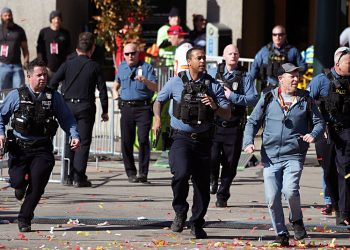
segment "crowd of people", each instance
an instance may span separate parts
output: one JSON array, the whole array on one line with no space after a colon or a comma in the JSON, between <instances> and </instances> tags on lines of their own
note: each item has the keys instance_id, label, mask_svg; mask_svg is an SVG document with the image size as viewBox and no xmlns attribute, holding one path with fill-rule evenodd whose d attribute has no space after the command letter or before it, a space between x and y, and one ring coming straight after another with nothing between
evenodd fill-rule
<instances>
[{"instance_id":1,"label":"crowd of people","mask_svg":"<svg viewBox=\"0 0 350 250\"><path fill-rule=\"evenodd\" d=\"M126 174L130 183L149 183L148 179L151 147L149 137L151 128L156 135L166 124L162 118L163 110L169 100L170 132L171 143L169 154L169 163L172 176L173 206L175 216L170 230L182 233L190 206L187 200L191 180L193 188L192 215L189 219L192 234L197 239L207 238L207 234L203 228L211 194L216 196L215 207L227 207L231 185L236 175L238 163L242 150L250 154L255 151L254 137L262 128L261 162L264 168L263 172L266 202L276 236L275 243L288 247L290 235L286 226L282 203L282 193L290 209L289 218L296 240L303 240L307 235L304 225L300 199L299 184L309 144L315 142L322 146L318 152L322 157L321 165L324 171L324 182L330 195L330 209L335 211L337 225L349 226L350 218L350 123L350 48L341 46L334 52L334 67L327 69L312 80L307 90L297 89L299 76L307 70L307 64L297 49L287 42L286 29L279 24L272 29L272 41L257 52L250 71L239 64L240 52L234 44L228 44L223 51L223 61L207 72L205 49L205 18L201 15L193 15L194 30L190 33L181 28L178 8L172 8L169 14L169 23L159 29L157 43L160 49L159 54L167 60L167 65L174 65L174 74L152 100L158 90L158 80L152 65L139 58L140 48L132 41L126 43L123 48L124 61L119 65L112 91L121 111L121 148ZM86 174L86 169L96 112L95 90L98 89L102 110L101 121L108 121L108 100L106 84L102 77L100 65L91 59L95 46L95 39L92 33L84 32L79 35L75 53L71 54L69 32L61 27L62 16L58 10L50 13L50 26L40 31L37 47L37 59L29 62L28 47L24 30L13 22L12 11L4 7L1 11L0 56L0 75L2 88L15 88L6 97L0 108L0 148L8 144L10 181L18 200L24 199L18 218L18 224L20 232L30 232L35 208L43 194L53 167L52 138L60 124L67 134L65 154L71 159L65 167L65 185L79 188L93 186ZM21 63L21 50L24 58L24 67L28 69L27 79L29 84L24 86L24 76ZM134 145L137 130L138 146L138 170L134 158ZM262 91L260 98L254 82L255 78L261 81ZM247 118L247 107L254 107L252 113ZM5 125L10 124L12 128L5 131Z\"/></svg>"}]
</instances>

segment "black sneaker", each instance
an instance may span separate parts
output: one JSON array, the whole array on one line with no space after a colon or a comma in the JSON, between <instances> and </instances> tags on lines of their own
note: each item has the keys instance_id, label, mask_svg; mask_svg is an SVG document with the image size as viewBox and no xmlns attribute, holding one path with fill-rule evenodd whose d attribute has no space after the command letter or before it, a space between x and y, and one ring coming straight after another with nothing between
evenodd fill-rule
<instances>
[{"instance_id":1,"label":"black sneaker","mask_svg":"<svg viewBox=\"0 0 350 250\"><path fill-rule=\"evenodd\" d=\"M18 221L18 227L20 232L31 232L31 224L30 222Z\"/></svg>"},{"instance_id":2,"label":"black sneaker","mask_svg":"<svg viewBox=\"0 0 350 250\"><path fill-rule=\"evenodd\" d=\"M304 239L307 235L307 233L305 229L304 224L302 219L298 220L292 223L293 225L294 235L294 239L296 240L300 240Z\"/></svg>"},{"instance_id":3,"label":"black sneaker","mask_svg":"<svg viewBox=\"0 0 350 250\"><path fill-rule=\"evenodd\" d=\"M136 183L140 181L139 180L136 176L137 175L133 175L128 177L128 182L132 183Z\"/></svg>"},{"instance_id":4,"label":"black sneaker","mask_svg":"<svg viewBox=\"0 0 350 250\"><path fill-rule=\"evenodd\" d=\"M171 230L174 232L182 232L185 225L185 224L187 217L185 214L181 214L177 213L174 219L174 220L171 225Z\"/></svg>"},{"instance_id":5,"label":"black sneaker","mask_svg":"<svg viewBox=\"0 0 350 250\"><path fill-rule=\"evenodd\" d=\"M227 201L222 200L218 199L215 204L217 208L218 207L224 208L222 207L227 207Z\"/></svg>"},{"instance_id":6,"label":"black sneaker","mask_svg":"<svg viewBox=\"0 0 350 250\"><path fill-rule=\"evenodd\" d=\"M339 211L334 212L336 213L336 225L345 226L350 226L350 220L349 216L346 216L348 215L344 213Z\"/></svg>"},{"instance_id":7,"label":"black sneaker","mask_svg":"<svg viewBox=\"0 0 350 250\"><path fill-rule=\"evenodd\" d=\"M212 181L210 187L210 193L212 194L216 194L218 189L218 182L216 181Z\"/></svg>"},{"instance_id":8,"label":"black sneaker","mask_svg":"<svg viewBox=\"0 0 350 250\"><path fill-rule=\"evenodd\" d=\"M18 189L15 189L15 195L16 199L20 201L21 200L24 198L26 191L26 186L23 187Z\"/></svg>"},{"instance_id":9,"label":"black sneaker","mask_svg":"<svg viewBox=\"0 0 350 250\"><path fill-rule=\"evenodd\" d=\"M79 181L74 181L73 185L75 185L73 186L77 188L86 187L91 187L92 185L92 183L90 181L86 180L82 181L78 182Z\"/></svg>"},{"instance_id":10,"label":"black sneaker","mask_svg":"<svg viewBox=\"0 0 350 250\"><path fill-rule=\"evenodd\" d=\"M148 180L146 175L140 175L138 178L138 182L144 183L148 183Z\"/></svg>"},{"instance_id":11,"label":"black sneaker","mask_svg":"<svg viewBox=\"0 0 350 250\"><path fill-rule=\"evenodd\" d=\"M286 233L281 234L277 235L275 241L272 242L272 244L279 244L279 246L284 247L290 246L289 245L289 235Z\"/></svg>"},{"instance_id":12,"label":"black sneaker","mask_svg":"<svg viewBox=\"0 0 350 250\"><path fill-rule=\"evenodd\" d=\"M321 214L326 215L332 215L333 207L331 204L327 204L326 207L321 210Z\"/></svg>"},{"instance_id":13,"label":"black sneaker","mask_svg":"<svg viewBox=\"0 0 350 250\"><path fill-rule=\"evenodd\" d=\"M65 179L67 180L64 180L63 185L66 186L73 186L73 180L69 179Z\"/></svg>"},{"instance_id":14,"label":"black sneaker","mask_svg":"<svg viewBox=\"0 0 350 250\"><path fill-rule=\"evenodd\" d=\"M204 230L203 227L196 226L192 225L191 228L191 234L197 239L204 239L208 238L207 234Z\"/></svg>"}]
</instances>

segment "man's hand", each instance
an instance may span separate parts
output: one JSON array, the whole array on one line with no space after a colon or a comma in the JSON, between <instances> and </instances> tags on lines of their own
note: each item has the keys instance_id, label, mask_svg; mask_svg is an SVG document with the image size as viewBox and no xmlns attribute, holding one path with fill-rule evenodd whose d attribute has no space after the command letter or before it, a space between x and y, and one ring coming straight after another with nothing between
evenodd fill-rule
<instances>
[{"instance_id":1,"label":"man's hand","mask_svg":"<svg viewBox=\"0 0 350 250\"><path fill-rule=\"evenodd\" d=\"M224 86L224 87L225 96L228 100L232 92L228 87Z\"/></svg>"},{"instance_id":2,"label":"man's hand","mask_svg":"<svg viewBox=\"0 0 350 250\"><path fill-rule=\"evenodd\" d=\"M75 138L71 140L70 147L71 145L71 150L75 151L79 149L80 147L80 140L76 138Z\"/></svg>"},{"instance_id":3,"label":"man's hand","mask_svg":"<svg viewBox=\"0 0 350 250\"><path fill-rule=\"evenodd\" d=\"M5 143L6 139L5 135L0 135L0 149L2 149L3 150L5 146ZM3 155L0 154L0 159L3 159Z\"/></svg>"},{"instance_id":4,"label":"man's hand","mask_svg":"<svg viewBox=\"0 0 350 250\"><path fill-rule=\"evenodd\" d=\"M312 135L308 134L307 134L303 136L304 135L299 136L303 139L303 141L310 143L312 143L316 140L315 139Z\"/></svg>"},{"instance_id":5,"label":"man's hand","mask_svg":"<svg viewBox=\"0 0 350 250\"><path fill-rule=\"evenodd\" d=\"M212 97L211 97L206 94L205 95L201 100L202 103L209 106L214 110L217 110L219 108L217 104L215 102Z\"/></svg>"},{"instance_id":6,"label":"man's hand","mask_svg":"<svg viewBox=\"0 0 350 250\"><path fill-rule=\"evenodd\" d=\"M138 74L136 77L135 75L135 80L137 80L145 84L146 84L146 80L147 80L145 76L141 75L139 76Z\"/></svg>"},{"instance_id":7,"label":"man's hand","mask_svg":"<svg viewBox=\"0 0 350 250\"><path fill-rule=\"evenodd\" d=\"M101 118L103 122L105 122L109 120L109 116L108 113L103 113L102 115L101 113Z\"/></svg>"},{"instance_id":8,"label":"man's hand","mask_svg":"<svg viewBox=\"0 0 350 250\"><path fill-rule=\"evenodd\" d=\"M156 136L157 132L158 129L161 128L161 123L160 118L155 117L154 120L153 127L152 125L152 130L155 136Z\"/></svg>"},{"instance_id":9,"label":"man's hand","mask_svg":"<svg viewBox=\"0 0 350 250\"><path fill-rule=\"evenodd\" d=\"M253 153L255 151L255 147L254 144L250 144L246 146L244 150L244 152L248 153L249 154Z\"/></svg>"}]
</instances>

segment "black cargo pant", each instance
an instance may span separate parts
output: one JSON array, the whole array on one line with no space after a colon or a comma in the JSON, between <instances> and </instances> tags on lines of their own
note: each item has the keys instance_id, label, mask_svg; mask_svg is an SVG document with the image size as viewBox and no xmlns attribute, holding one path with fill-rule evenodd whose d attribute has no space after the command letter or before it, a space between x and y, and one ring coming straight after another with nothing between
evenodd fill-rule
<instances>
[{"instance_id":1,"label":"black cargo pant","mask_svg":"<svg viewBox=\"0 0 350 250\"><path fill-rule=\"evenodd\" d=\"M127 176L133 176L137 175L137 171L133 154L134 150L134 144L136 136L136 127L138 128L137 133L138 136L139 150L138 156L139 160L139 175L147 177L149 169L150 152L150 148L149 133L151 128L152 120L152 114L151 110L150 105L140 106L132 106L125 104L121 109L121 143L122 155L125 169Z\"/></svg>"},{"instance_id":2,"label":"black cargo pant","mask_svg":"<svg viewBox=\"0 0 350 250\"><path fill-rule=\"evenodd\" d=\"M203 138L194 139L182 134L173 134L172 138L173 142L170 149L169 156L169 164L173 175L171 184L173 192L173 201L172 203L175 213L186 215L189 209L189 205L186 200L189 192L189 181L191 178L193 185L193 195L192 216L189 221L191 225L202 227L205 221L204 219L210 200L210 156L211 140L209 135Z\"/></svg>"},{"instance_id":3,"label":"black cargo pant","mask_svg":"<svg viewBox=\"0 0 350 250\"><path fill-rule=\"evenodd\" d=\"M95 103L90 102L74 103L67 101L66 102L72 113L77 123L77 129L80 136L80 147L77 151L72 151L70 145L70 138L66 138L65 157L69 158L70 162L69 169L69 179L79 182L85 181L87 178L86 173L87 165L92 138L93 127L95 122L96 108ZM66 161L65 166L66 172L68 168L68 164Z\"/></svg>"},{"instance_id":4,"label":"black cargo pant","mask_svg":"<svg viewBox=\"0 0 350 250\"><path fill-rule=\"evenodd\" d=\"M218 126L217 125L211 149L211 182L218 182L220 175L220 185L217 192L217 200L227 201L230 197L230 188L233 180L237 173L237 168L242 149L243 134L243 130L240 126L236 126L231 128L226 128ZM221 176L220 173L220 164L222 165Z\"/></svg>"},{"instance_id":5,"label":"black cargo pant","mask_svg":"<svg viewBox=\"0 0 350 250\"><path fill-rule=\"evenodd\" d=\"M27 147L23 147L18 144L11 146L11 149L9 153L9 172L11 187L18 189L22 188L28 185L25 196L24 202L23 202L18 216L18 220L29 224L34 215L34 211L41 198L44 193L45 188L48 182L55 163L52 143L50 140L46 140L46 141L31 145L27 145ZM24 178L28 175L28 179Z\"/></svg>"}]
</instances>

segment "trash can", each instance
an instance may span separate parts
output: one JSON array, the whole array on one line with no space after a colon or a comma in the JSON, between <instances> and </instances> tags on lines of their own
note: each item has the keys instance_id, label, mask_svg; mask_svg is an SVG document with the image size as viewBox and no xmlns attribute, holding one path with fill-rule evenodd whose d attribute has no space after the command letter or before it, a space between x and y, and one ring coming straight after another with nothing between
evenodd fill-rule
<instances>
[{"instance_id":1,"label":"trash can","mask_svg":"<svg viewBox=\"0 0 350 250\"><path fill-rule=\"evenodd\" d=\"M207 23L206 30L206 55L211 56L217 56L221 55L225 46L232 43L232 30L227 26L221 23Z\"/></svg>"}]
</instances>

